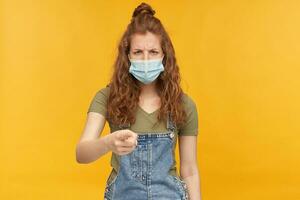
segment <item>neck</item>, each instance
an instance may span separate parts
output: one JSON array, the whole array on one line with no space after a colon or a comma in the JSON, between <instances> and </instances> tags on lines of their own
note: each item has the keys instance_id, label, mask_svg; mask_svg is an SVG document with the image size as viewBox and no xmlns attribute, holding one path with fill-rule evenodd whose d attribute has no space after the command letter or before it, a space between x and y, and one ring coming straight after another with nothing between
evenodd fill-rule
<instances>
[{"instance_id":1,"label":"neck","mask_svg":"<svg viewBox=\"0 0 300 200\"><path fill-rule=\"evenodd\" d=\"M153 82L149 84L144 84L140 83L141 91L141 92L140 96L144 97L148 98L147 97L151 98L149 97L154 97L158 96L158 94L156 86L156 81Z\"/></svg>"}]
</instances>

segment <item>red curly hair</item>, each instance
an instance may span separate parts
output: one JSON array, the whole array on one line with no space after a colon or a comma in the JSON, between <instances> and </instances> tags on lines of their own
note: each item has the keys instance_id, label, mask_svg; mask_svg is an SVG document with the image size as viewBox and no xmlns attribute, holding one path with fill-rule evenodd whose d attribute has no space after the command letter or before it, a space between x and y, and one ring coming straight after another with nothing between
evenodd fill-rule
<instances>
[{"instance_id":1,"label":"red curly hair","mask_svg":"<svg viewBox=\"0 0 300 200\"><path fill-rule=\"evenodd\" d=\"M176 63L175 52L171 40L159 19L154 16L155 12L151 7L151 6L145 3L141 3L134 11L131 20L122 36L118 46L118 54L114 64L114 71L109 84L110 90L107 107L107 116L111 123L121 126L135 123L135 113L138 105L141 89L136 78L129 73L130 62L127 56L130 50L130 43L132 35L137 33L144 34L148 31L158 36L159 36L160 42L164 55L165 55L163 59L164 71L158 76L156 86L158 90L158 94L161 100L161 105L157 117L158 121L167 119L167 115L170 114L173 122L176 127L178 127L184 124L186 119L186 113L183 104L183 92L180 86L180 76L178 64Z\"/></svg>"}]
</instances>

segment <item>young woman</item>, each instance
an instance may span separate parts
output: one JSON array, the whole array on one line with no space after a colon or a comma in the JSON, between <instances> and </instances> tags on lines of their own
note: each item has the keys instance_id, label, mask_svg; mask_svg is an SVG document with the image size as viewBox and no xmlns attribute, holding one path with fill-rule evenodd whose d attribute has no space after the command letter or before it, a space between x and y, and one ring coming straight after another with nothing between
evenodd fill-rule
<instances>
[{"instance_id":1,"label":"young woman","mask_svg":"<svg viewBox=\"0 0 300 200\"><path fill-rule=\"evenodd\" d=\"M155 12L148 4L142 3L134 11L131 21L121 39L118 49L118 54L114 66L114 72L110 82L106 87L100 89L93 98L87 113L87 120L81 137L76 149L76 155L78 163L88 163L96 160L103 155L112 151L111 163L112 169L106 183L104 198L108 200L196 200L200 200L200 183L197 162L197 149L198 117L195 102L180 88L180 75L172 43L160 20L154 16ZM179 137L180 163L180 175L178 175L175 157L175 149ZM104 136L99 137L104 127L106 119L109 123L111 133Z\"/></svg>"}]
</instances>

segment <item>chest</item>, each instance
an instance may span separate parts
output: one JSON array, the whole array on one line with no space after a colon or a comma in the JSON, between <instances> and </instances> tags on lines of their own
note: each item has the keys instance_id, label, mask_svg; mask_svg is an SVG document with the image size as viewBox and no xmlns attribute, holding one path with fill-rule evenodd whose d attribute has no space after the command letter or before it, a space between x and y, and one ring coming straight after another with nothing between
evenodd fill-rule
<instances>
[{"instance_id":1,"label":"chest","mask_svg":"<svg viewBox=\"0 0 300 200\"><path fill-rule=\"evenodd\" d=\"M138 106L147 113L150 114L158 110L159 110L159 109L161 105L161 101L159 97L156 97L152 98L140 98L139 101Z\"/></svg>"}]
</instances>

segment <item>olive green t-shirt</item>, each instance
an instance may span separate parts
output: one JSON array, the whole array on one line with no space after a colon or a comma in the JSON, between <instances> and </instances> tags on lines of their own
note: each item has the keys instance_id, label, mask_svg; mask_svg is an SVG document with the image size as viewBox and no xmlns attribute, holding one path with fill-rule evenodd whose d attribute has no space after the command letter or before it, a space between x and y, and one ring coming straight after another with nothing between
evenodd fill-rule
<instances>
[{"instance_id":1,"label":"olive green t-shirt","mask_svg":"<svg viewBox=\"0 0 300 200\"><path fill-rule=\"evenodd\" d=\"M198 115L196 105L194 101L185 93L183 93L183 98L184 108L187 114L187 120L185 125L180 128L175 130L175 135L173 149L173 156L174 160L173 164L169 173L172 175L178 176L176 168L175 151L177 140L177 136L198 135ZM158 133L167 131L166 121L161 120L160 122L157 122L157 116L159 109L158 109L151 113L144 111L139 105L136 114L136 119L135 123L130 125L129 129L137 134L145 132ZM107 106L107 102L109 95L110 87L108 86L97 91L90 103L87 113L90 112L96 112L101 114L106 118ZM112 173L109 178L110 180L113 179L119 169L120 156L112 152L110 164L114 170L113 169ZM114 125L108 121L111 133L120 129L122 129Z\"/></svg>"}]
</instances>

